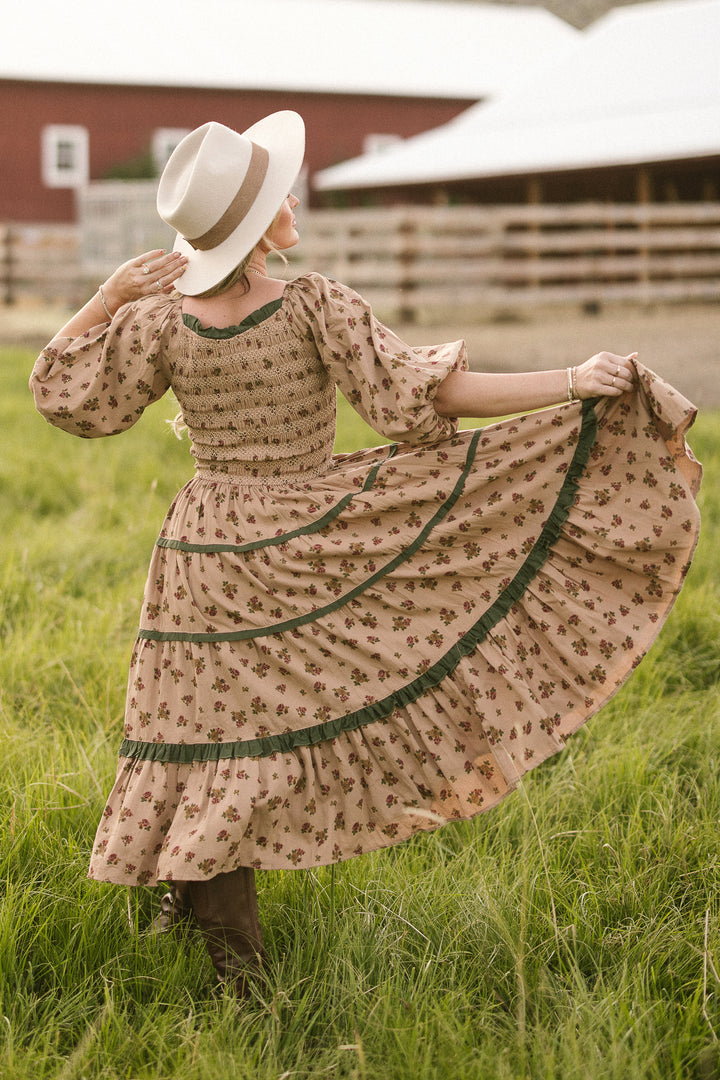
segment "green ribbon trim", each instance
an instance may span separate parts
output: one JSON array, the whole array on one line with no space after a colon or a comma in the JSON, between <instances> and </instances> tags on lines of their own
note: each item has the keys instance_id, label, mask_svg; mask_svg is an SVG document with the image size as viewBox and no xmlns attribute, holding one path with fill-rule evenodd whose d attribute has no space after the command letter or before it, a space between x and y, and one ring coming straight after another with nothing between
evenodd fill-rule
<instances>
[{"instance_id":1,"label":"green ribbon trim","mask_svg":"<svg viewBox=\"0 0 720 1080\"><path fill-rule=\"evenodd\" d=\"M250 314L238 324L220 328L210 326L205 328L196 317L188 314L183 314L182 318L185 326L200 337L216 340L224 340L241 334L265 321L283 305L283 297L269 302Z\"/></svg>"},{"instance_id":2,"label":"green ribbon trim","mask_svg":"<svg viewBox=\"0 0 720 1080\"><path fill-rule=\"evenodd\" d=\"M268 756L318 744L384 719L396 708L410 705L451 673L462 658L469 655L520 598L548 557L550 549L557 540L574 501L579 480L586 466L597 435L596 398L582 402L582 426L575 452L554 506L535 544L515 576L486 611L460 640L436 663L415 679L386 697L353 712L330 721L295 731L250 740L212 744L185 744L149 743L124 739L120 748L120 756L133 759L182 764Z\"/></svg>"},{"instance_id":3,"label":"green ribbon trim","mask_svg":"<svg viewBox=\"0 0 720 1080\"><path fill-rule=\"evenodd\" d=\"M437 524L446 517L460 496L473 463L482 429L478 429L474 433L469 446L464 467L452 491L412 542L401 552L360 584L330 603L289 620L262 627L238 631L189 633L184 631L167 631L140 629L137 637L146 640L171 641L181 641L195 643L248 640L294 630L335 611L350 602L411 557L423 544Z\"/></svg>"},{"instance_id":4,"label":"green ribbon trim","mask_svg":"<svg viewBox=\"0 0 720 1080\"><path fill-rule=\"evenodd\" d=\"M335 506L314 522L291 531L244 544L199 544L159 536L156 542L156 547L195 553L241 553L258 550L270 546L276 546L302 535L310 535L323 529L329 524L360 494L366 493L373 488L380 468L396 454L399 448L397 444L389 444L387 456L371 468L364 484L358 492L352 492L341 498Z\"/></svg>"}]
</instances>

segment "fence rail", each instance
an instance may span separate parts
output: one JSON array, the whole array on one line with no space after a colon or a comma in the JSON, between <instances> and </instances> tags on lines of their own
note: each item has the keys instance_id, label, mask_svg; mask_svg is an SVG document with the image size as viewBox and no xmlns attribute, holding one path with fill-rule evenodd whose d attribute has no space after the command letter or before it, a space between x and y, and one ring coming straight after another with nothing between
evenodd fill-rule
<instances>
[{"instance_id":1,"label":"fence rail","mask_svg":"<svg viewBox=\"0 0 720 1080\"><path fill-rule=\"evenodd\" d=\"M0 225L0 287L3 304L10 305L23 298L32 297L42 301L72 304L82 296L78 236L75 226L54 226Z\"/></svg>"},{"instance_id":2,"label":"fence rail","mask_svg":"<svg viewBox=\"0 0 720 1080\"><path fill-rule=\"evenodd\" d=\"M504 310L552 303L581 304L623 301L642 303L720 299L720 203L620 205L604 204L462 207L425 207L308 211L300 215L301 245L290 254L290 274L315 269L346 282L367 296L380 311L412 317L462 306ZM121 261L144 249L169 245L173 237L156 215L154 184L94 184L79 197L77 228L4 227L1 266L3 294L7 303L25 293L73 302Z\"/></svg>"},{"instance_id":3,"label":"fence rail","mask_svg":"<svg viewBox=\"0 0 720 1080\"><path fill-rule=\"evenodd\" d=\"M627 301L642 303L720 299L720 203L627 205L585 204L548 206L422 207L316 213L307 221L299 258L291 264L299 271L314 266L366 293L379 308L408 314L464 306L510 309L534 304Z\"/></svg>"}]
</instances>

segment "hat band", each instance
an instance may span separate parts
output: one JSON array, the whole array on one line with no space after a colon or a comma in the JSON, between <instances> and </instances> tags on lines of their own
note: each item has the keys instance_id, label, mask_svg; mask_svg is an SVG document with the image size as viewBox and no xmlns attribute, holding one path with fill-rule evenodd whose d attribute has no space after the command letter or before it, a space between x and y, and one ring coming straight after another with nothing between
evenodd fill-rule
<instances>
[{"instance_id":1,"label":"hat band","mask_svg":"<svg viewBox=\"0 0 720 1080\"><path fill-rule=\"evenodd\" d=\"M251 142L252 149L249 165L243 182L227 209L216 223L206 232L196 239L185 238L195 250L207 251L216 247L228 239L242 221L251 208L260 191L268 168L269 154L267 149Z\"/></svg>"}]
</instances>

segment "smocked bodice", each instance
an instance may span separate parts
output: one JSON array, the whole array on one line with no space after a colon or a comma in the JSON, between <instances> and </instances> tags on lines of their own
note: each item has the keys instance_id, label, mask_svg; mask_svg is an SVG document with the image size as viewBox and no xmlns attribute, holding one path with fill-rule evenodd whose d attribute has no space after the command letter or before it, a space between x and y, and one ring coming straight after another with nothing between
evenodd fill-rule
<instances>
[{"instance_id":1,"label":"smocked bodice","mask_svg":"<svg viewBox=\"0 0 720 1080\"><path fill-rule=\"evenodd\" d=\"M228 474L246 480L268 481L314 477L326 471L332 456L335 427L335 386L311 341L299 337L281 311L257 327L222 340L204 338L183 324L181 346L171 374L171 382L191 438L191 447L199 475Z\"/></svg>"},{"instance_id":2,"label":"smocked bodice","mask_svg":"<svg viewBox=\"0 0 720 1080\"><path fill-rule=\"evenodd\" d=\"M288 283L280 301L257 310L240 327L206 331L189 316L183 316L181 295L153 295L120 308L112 319L75 338L58 335L39 355L30 380L37 408L52 424L86 439L118 434L133 426L147 408L171 387L179 400L190 435L198 473L204 477L230 476L255 484L301 483L324 474L331 463L334 442L336 387L370 426L390 441L430 444L454 432L458 423L434 409L435 392L448 373L468 366L463 341L432 347L408 346L375 318L368 304L348 287L310 273Z\"/></svg>"}]
</instances>

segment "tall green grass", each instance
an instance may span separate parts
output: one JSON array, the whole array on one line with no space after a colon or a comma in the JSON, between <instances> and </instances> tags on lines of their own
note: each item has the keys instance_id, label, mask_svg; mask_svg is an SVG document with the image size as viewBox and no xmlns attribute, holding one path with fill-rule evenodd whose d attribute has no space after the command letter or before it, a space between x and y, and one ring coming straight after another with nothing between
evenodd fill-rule
<instances>
[{"instance_id":1,"label":"tall green grass","mask_svg":"<svg viewBox=\"0 0 720 1080\"><path fill-rule=\"evenodd\" d=\"M196 934L155 941L144 932L158 905L158 891L99 886L85 879L90 843L114 774L130 645L134 636L146 563L166 507L191 470L186 443L177 442L164 421L175 413L171 401L154 406L131 433L96 443L73 440L49 427L34 413L26 384L32 356L8 349L0 355L0 518L4 530L0 566L0 1074L3 1080L138 1078L356 1078L360 1080L711 1079L720 1073L720 596L716 569L720 535L720 415L701 416L692 443L706 467L701 544L687 585L658 643L614 702L494 812L329 870L259 874L260 901L270 959L268 985L244 1006L211 991L211 969ZM343 405L337 449L350 450L368 441L367 428Z\"/></svg>"}]
</instances>

